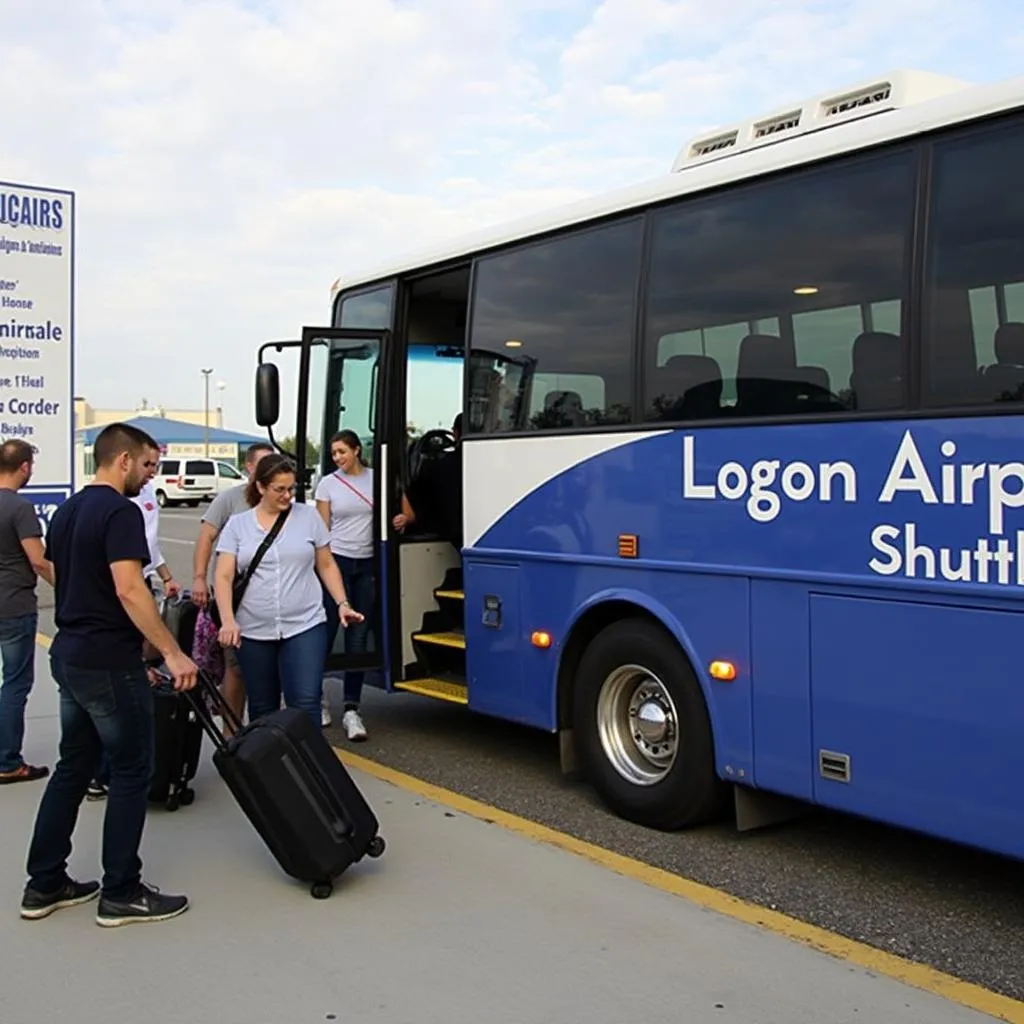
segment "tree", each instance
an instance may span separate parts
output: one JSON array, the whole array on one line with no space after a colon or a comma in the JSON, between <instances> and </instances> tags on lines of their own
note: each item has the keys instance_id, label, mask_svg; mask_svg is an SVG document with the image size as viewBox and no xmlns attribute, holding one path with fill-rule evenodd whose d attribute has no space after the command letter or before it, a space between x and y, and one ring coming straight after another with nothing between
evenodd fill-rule
<instances>
[{"instance_id":1,"label":"tree","mask_svg":"<svg viewBox=\"0 0 1024 1024\"><path fill-rule=\"evenodd\" d=\"M307 437L305 444L305 463L307 467L311 467L318 466L320 461L320 446ZM294 435L289 435L278 442L284 450L294 455L297 451L296 439Z\"/></svg>"}]
</instances>

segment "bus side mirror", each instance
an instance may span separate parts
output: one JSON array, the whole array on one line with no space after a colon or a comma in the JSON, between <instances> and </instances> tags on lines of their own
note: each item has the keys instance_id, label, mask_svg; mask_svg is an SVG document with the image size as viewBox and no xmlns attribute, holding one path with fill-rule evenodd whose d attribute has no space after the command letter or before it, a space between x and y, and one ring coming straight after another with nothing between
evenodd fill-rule
<instances>
[{"instance_id":1,"label":"bus side mirror","mask_svg":"<svg viewBox=\"0 0 1024 1024\"><path fill-rule=\"evenodd\" d=\"M256 418L257 424L262 427L271 427L275 425L279 416L279 378L277 365L273 363L262 363L257 366L255 396Z\"/></svg>"}]
</instances>

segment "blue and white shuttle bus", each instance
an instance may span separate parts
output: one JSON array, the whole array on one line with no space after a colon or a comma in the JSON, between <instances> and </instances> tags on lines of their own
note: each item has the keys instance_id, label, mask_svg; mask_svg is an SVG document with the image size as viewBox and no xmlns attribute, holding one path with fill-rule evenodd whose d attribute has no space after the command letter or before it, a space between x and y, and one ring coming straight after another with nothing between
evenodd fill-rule
<instances>
[{"instance_id":1,"label":"blue and white shuttle bus","mask_svg":"<svg viewBox=\"0 0 1024 1024\"><path fill-rule=\"evenodd\" d=\"M481 234L335 285L331 327L304 328L301 341L263 345L257 376L258 419L268 428L279 419L275 350L295 346L300 365L296 435L328 440L342 426L356 431L375 470L379 574L370 653L345 653L341 636L331 664L380 668L384 688L434 697L560 735L564 767L581 769L614 812L650 827L674 830L707 820L733 798L741 827L777 817L786 803L822 805L1016 857L1024 857L1024 96L1024 79L980 88L925 73L898 73L699 137L681 151L670 173L651 182ZM392 526L405 487L437 457L461 458L463 547ZM464 436L456 448L449 427L460 412Z\"/></svg>"}]
</instances>

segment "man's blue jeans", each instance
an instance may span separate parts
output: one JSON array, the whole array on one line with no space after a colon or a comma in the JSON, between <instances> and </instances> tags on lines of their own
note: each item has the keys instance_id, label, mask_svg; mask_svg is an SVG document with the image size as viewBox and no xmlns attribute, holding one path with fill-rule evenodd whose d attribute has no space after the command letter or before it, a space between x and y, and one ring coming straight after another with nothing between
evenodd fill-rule
<instances>
[{"instance_id":1,"label":"man's blue jeans","mask_svg":"<svg viewBox=\"0 0 1024 1024\"><path fill-rule=\"evenodd\" d=\"M64 883L78 812L102 752L108 757L110 776L103 832L103 895L112 899L131 898L140 883L142 866L138 853L146 816L153 765L154 728L152 691L143 665L131 670L104 670L77 668L51 656L51 671L60 691L61 736L58 762L40 803L28 858L28 872L33 889L43 892L54 892Z\"/></svg>"},{"instance_id":2,"label":"man's blue jeans","mask_svg":"<svg viewBox=\"0 0 1024 1024\"><path fill-rule=\"evenodd\" d=\"M326 650L326 625L322 623L284 640L256 640L243 637L237 656L245 683L250 722L277 711L283 694L286 706L306 711L319 729L321 722L323 667Z\"/></svg>"},{"instance_id":3,"label":"man's blue jeans","mask_svg":"<svg viewBox=\"0 0 1024 1024\"><path fill-rule=\"evenodd\" d=\"M35 613L11 618L0 618L0 656L2 660L2 684L0 688L0 772L16 771L23 763L22 750L25 727L25 708L34 680L34 663L38 617Z\"/></svg>"}]
</instances>

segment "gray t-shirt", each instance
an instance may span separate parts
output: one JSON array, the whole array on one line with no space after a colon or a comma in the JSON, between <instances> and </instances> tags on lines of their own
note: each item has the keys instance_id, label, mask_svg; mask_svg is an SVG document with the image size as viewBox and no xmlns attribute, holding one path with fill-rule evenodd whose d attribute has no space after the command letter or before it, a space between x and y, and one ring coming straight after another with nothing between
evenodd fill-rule
<instances>
[{"instance_id":1,"label":"gray t-shirt","mask_svg":"<svg viewBox=\"0 0 1024 1024\"><path fill-rule=\"evenodd\" d=\"M245 492L248 484L242 484L218 494L200 521L208 523L220 532L231 517L251 508L246 499Z\"/></svg>"},{"instance_id":2,"label":"gray t-shirt","mask_svg":"<svg viewBox=\"0 0 1024 1024\"><path fill-rule=\"evenodd\" d=\"M0 488L0 617L13 618L31 614L37 612L36 583L37 577L22 545L23 540L34 537L42 538L42 528L31 502L14 491L6 488Z\"/></svg>"},{"instance_id":3,"label":"gray t-shirt","mask_svg":"<svg viewBox=\"0 0 1024 1024\"><path fill-rule=\"evenodd\" d=\"M242 637L254 640L272 640L287 639L326 621L322 589L315 567L316 549L329 547L329 535L321 516L311 505L293 504L288 518L256 569L235 615ZM236 572L245 572L267 533L259 525L255 509L249 509L246 513L233 517L221 534L217 546L218 555L228 553L236 557Z\"/></svg>"}]
</instances>

